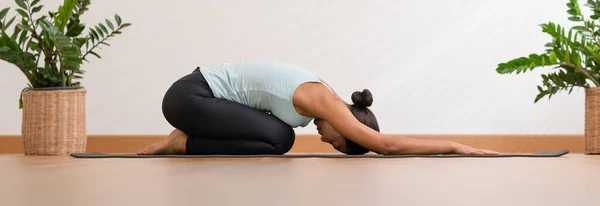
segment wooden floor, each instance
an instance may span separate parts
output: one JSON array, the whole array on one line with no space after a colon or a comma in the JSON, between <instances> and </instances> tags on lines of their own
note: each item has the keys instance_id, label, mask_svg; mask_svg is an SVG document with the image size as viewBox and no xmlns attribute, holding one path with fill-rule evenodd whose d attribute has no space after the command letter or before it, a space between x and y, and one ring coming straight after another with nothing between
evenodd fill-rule
<instances>
[{"instance_id":1,"label":"wooden floor","mask_svg":"<svg viewBox=\"0 0 600 206\"><path fill-rule=\"evenodd\" d=\"M600 206L600 156L588 156L580 154L571 154L558 158L485 158L428 159L418 158L394 159L173 159L76 159L69 157L28 157L17 155L0 155L0 205L13 206L29 205L92 206L142 205L146 206L161 205L181 206L192 205L232 205L237 206L258 205L262 206L355 205L365 206L372 205L442 205L513 206L517 205L536 206L563 206L567 205L586 206Z\"/></svg>"}]
</instances>

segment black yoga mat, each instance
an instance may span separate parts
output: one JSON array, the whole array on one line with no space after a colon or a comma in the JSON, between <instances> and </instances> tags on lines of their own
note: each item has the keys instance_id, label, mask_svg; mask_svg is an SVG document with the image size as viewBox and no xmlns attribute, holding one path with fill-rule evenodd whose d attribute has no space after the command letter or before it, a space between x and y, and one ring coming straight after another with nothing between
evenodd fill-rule
<instances>
[{"instance_id":1,"label":"black yoga mat","mask_svg":"<svg viewBox=\"0 0 600 206\"><path fill-rule=\"evenodd\" d=\"M72 157L79 158L266 158L340 158L409 158L413 157L428 158L457 158L461 157L478 158L490 158L513 157L560 157L570 152L567 150L557 150L555 151L542 151L534 153L508 153L496 155L471 155L449 154L423 155L379 155L375 154L355 155L333 154L297 154L273 155L148 155L126 154L116 154L94 153L81 153L71 154Z\"/></svg>"}]
</instances>

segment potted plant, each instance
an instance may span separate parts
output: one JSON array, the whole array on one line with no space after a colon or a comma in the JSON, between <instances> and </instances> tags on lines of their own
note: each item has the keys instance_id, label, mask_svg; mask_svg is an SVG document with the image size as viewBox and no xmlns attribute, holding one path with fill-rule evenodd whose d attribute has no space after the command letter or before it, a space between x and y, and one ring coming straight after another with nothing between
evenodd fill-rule
<instances>
[{"instance_id":1,"label":"potted plant","mask_svg":"<svg viewBox=\"0 0 600 206\"><path fill-rule=\"evenodd\" d=\"M128 23L123 23L119 15L115 15L113 21L107 19L86 30L86 26L80 22L80 18L89 8L91 0L64 0L63 4L59 6L57 11L40 12L44 6L39 4L41 0L14 0L17 6L15 15L11 18L8 14L10 7L0 10L0 59L12 64L24 74L28 81L27 87L21 91L19 106L22 110L22 135L25 155L64 155L85 152L87 140L86 127L86 114L85 89L78 80L82 78L84 72L81 68L82 63L91 56L100 57L96 50L103 46L110 46L107 42L112 37L121 33L122 29L132 25Z\"/></svg>"},{"instance_id":2,"label":"potted plant","mask_svg":"<svg viewBox=\"0 0 600 206\"><path fill-rule=\"evenodd\" d=\"M585 89L585 129L584 133L585 143L585 154L600 154L600 87L600 40L600 4L600 0L588 0L585 6L591 10L590 17L584 16L577 0L570 0L567 4L568 19L576 24L568 29L558 24L551 22L541 24L542 32L547 33L553 39L545 45L545 51L538 54L531 54L526 57L520 57L498 64L496 71L500 74L523 73L541 67L553 67L552 71L546 74L542 74L542 85L537 87L539 93L535 98L534 103L547 96L550 101L552 96L560 92L571 92L576 87Z\"/></svg>"}]
</instances>

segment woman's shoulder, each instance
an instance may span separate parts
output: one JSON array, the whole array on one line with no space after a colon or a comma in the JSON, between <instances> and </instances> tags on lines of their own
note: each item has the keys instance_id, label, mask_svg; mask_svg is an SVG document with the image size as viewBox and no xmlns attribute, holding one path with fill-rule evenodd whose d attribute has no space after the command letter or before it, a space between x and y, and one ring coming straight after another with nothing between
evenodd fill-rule
<instances>
[{"instance_id":1,"label":"woman's shoulder","mask_svg":"<svg viewBox=\"0 0 600 206\"><path fill-rule=\"evenodd\" d=\"M321 110L325 105L329 105L333 102L342 103L348 105L326 82L322 81L318 82L308 82L303 84L299 86L293 96L293 102L295 106L304 111L311 114L314 118L316 114L313 112Z\"/></svg>"}]
</instances>

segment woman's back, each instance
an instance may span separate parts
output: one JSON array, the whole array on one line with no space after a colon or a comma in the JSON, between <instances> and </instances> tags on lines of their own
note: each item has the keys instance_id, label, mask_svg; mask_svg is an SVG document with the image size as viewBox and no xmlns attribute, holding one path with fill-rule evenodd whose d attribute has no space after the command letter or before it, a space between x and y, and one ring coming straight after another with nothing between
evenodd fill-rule
<instances>
[{"instance_id":1,"label":"woman's back","mask_svg":"<svg viewBox=\"0 0 600 206\"><path fill-rule=\"evenodd\" d=\"M286 123L293 127L304 126L308 125L312 119L301 115L297 113L292 102L293 95L297 87L306 82L320 82L320 78L298 66L285 63L274 62L243 61L234 63L225 63L217 67L201 67L200 70L206 79L213 92L215 97L232 101L257 109L270 112Z\"/></svg>"}]
</instances>

